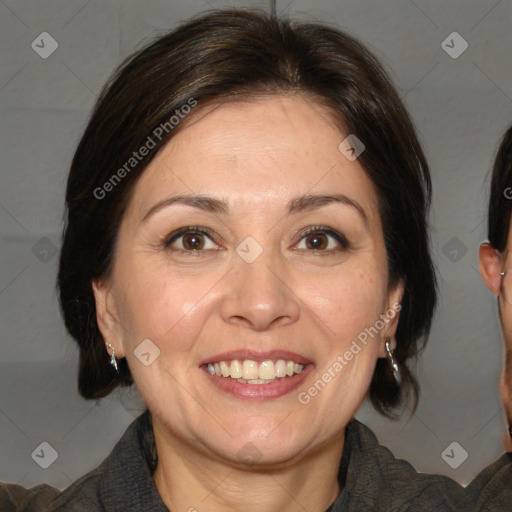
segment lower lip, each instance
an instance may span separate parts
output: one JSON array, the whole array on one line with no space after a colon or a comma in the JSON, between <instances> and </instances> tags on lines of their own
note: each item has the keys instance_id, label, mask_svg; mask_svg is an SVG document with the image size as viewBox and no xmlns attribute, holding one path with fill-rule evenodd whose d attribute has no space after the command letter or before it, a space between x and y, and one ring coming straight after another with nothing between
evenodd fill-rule
<instances>
[{"instance_id":1,"label":"lower lip","mask_svg":"<svg viewBox=\"0 0 512 512\"><path fill-rule=\"evenodd\" d=\"M213 384L223 391L231 394L239 398L251 400L267 400L281 397L297 389L313 369L313 365L308 363L300 374L291 377L279 378L275 381L267 384L246 384L238 382L234 379L210 374L204 367L202 369Z\"/></svg>"}]
</instances>

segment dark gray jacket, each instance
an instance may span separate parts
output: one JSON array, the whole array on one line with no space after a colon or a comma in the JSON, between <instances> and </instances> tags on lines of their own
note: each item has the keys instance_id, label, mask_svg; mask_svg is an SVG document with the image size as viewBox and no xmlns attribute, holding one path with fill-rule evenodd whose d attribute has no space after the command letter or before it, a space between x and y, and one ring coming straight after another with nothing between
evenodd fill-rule
<instances>
[{"instance_id":1,"label":"dark gray jacket","mask_svg":"<svg viewBox=\"0 0 512 512\"><path fill-rule=\"evenodd\" d=\"M28 490L14 484L0 484L0 512L141 512L169 512L159 494L152 477L156 465L157 457L150 415L147 411L133 422L109 455L98 467L75 482L63 491L43 485ZM417 473L411 465L403 460L395 459L389 450L379 444L372 431L355 419L347 426L343 454L338 476L343 490L326 512L415 512L470 511L474 503L467 500L467 493L463 487L447 477ZM484 509L496 511L503 509ZM509 460L509 475L511 465Z\"/></svg>"},{"instance_id":2,"label":"dark gray jacket","mask_svg":"<svg viewBox=\"0 0 512 512\"><path fill-rule=\"evenodd\" d=\"M512 453L505 453L502 457L482 471L466 488L466 494L468 502L472 504L472 510L479 512L491 512L512 511Z\"/></svg>"}]
</instances>

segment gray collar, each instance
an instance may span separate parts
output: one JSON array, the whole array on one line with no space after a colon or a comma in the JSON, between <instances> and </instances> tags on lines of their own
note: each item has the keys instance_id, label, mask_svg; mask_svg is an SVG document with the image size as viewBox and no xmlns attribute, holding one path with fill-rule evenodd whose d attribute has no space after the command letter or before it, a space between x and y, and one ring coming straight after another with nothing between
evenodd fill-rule
<instances>
[{"instance_id":1,"label":"gray collar","mask_svg":"<svg viewBox=\"0 0 512 512\"><path fill-rule=\"evenodd\" d=\"M395 459L389 450L379 444L373 432L354 418L347 426L344 447L338 477L343 490L326 512L348 512L365 510L380 511L449 511L464 510L464 490L458 483L446 477L436 475L418 474L407 461ZM158 492L152 476L157 464L157 454L150 414L147 410L131 424L105 461L94 471L100 471L102 476L99 492L101 501L106 510L114 512L137 512L144 510L155 512L169 512Z\"/></svg>"}]
</instances>

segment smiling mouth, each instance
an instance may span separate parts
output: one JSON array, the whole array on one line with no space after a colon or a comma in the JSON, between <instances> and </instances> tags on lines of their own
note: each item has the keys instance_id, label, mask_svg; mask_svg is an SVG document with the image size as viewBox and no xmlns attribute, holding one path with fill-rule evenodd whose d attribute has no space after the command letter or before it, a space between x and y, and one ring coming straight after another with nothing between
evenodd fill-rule
<instances>
[{"instance_id":1,"label":"smiling mouth","mask_svg":"<svg viewBox=\"0 0 512 512\"><path fill-rule=\"evenodd\" d=\"M302 373L306 365L289 360L280 359L276 360L267 360L259 362L250 359L242 360L221 361L214 363L207 363L201 367L211 374L223 378L230 379L243 384L269 384L278 380L289 378Z\"/></svg>"}]
</instances>

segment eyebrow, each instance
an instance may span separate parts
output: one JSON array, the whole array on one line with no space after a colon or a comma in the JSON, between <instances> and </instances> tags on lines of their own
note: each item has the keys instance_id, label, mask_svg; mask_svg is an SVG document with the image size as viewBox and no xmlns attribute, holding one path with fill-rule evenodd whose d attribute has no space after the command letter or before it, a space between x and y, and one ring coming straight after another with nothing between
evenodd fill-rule
<instances>
[{"instance_id":1,"label":"eyebrow","mask_svg":"<svg viewBox=\"0 0 512 512\"><path fill-rule=\"evenodd\" d=\"M305 194L292 199L288 204L288 215L295 214L316 209L334 203L349 206L355 209L361 217L367 227L368 225L368 217L365 211L359 203L351 198L343 194L333 194L325 195ZM143 222L160 210L173 204L180 204L197 208L206 212L227 215L231 215L231 210L227 202L223 200L203 195L178 195L159 202L149 209L143 218Z\"/></svg>"}]
</instances>

